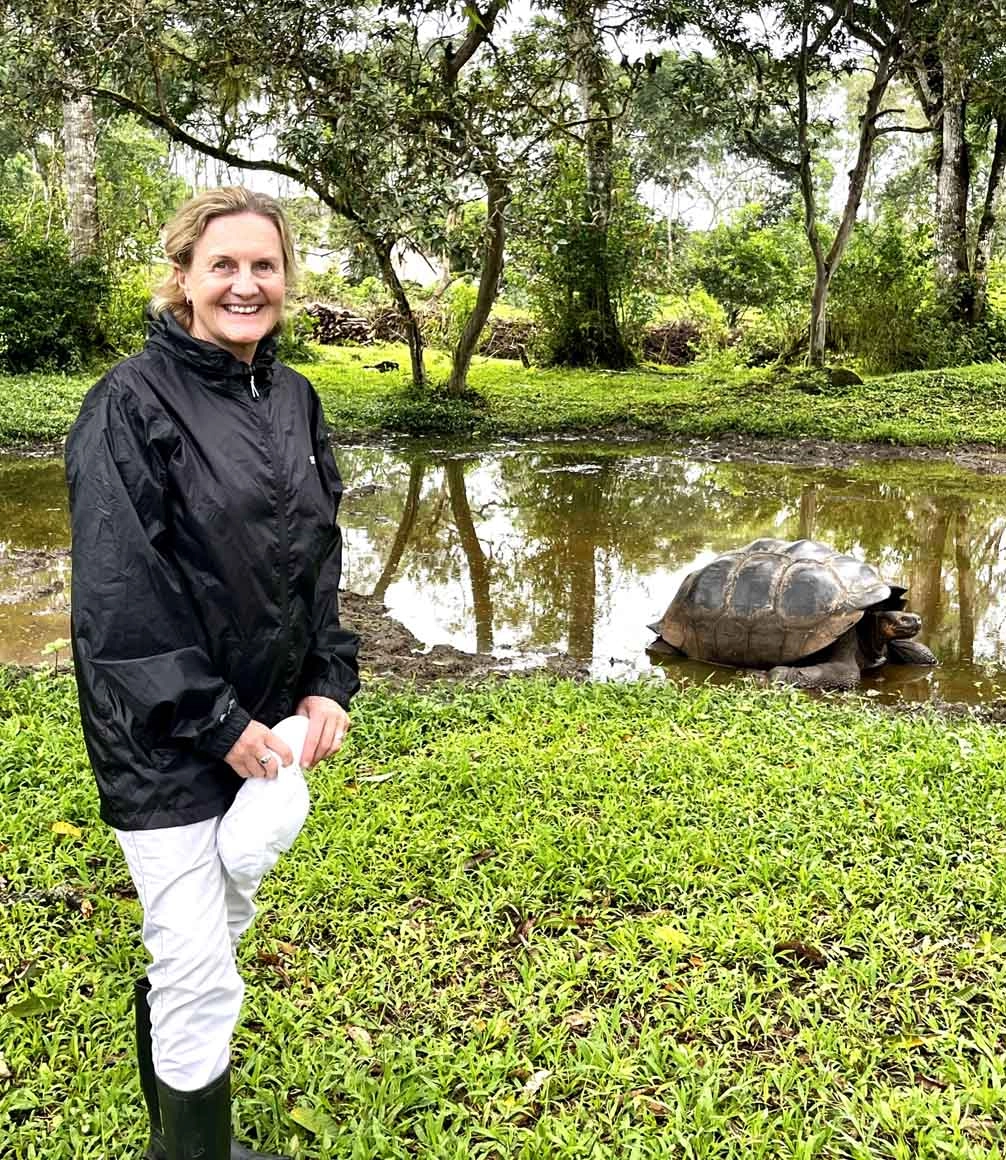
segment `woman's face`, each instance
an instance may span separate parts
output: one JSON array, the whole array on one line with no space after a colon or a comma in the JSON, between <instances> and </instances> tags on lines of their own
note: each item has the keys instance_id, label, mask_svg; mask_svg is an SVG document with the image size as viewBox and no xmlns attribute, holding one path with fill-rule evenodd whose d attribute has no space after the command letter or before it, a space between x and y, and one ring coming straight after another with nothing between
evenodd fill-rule
<instances>
[{"instance_id":1,"label":"woman's face","mask_svg":"<svg viewBox=\"0 0 1006 1160\"><path fill-rule=\"evenodd\" d=\"M191 303L193 316L190 332L193 337L213 343L229 351L241 361L251 363L257 345L280 321L285 296L285 272L281 239L278 230L270 219L251 212L241 212L212 219L194 246L189 269L178 271L179 283Z\"/></svg>"}]
</instances>

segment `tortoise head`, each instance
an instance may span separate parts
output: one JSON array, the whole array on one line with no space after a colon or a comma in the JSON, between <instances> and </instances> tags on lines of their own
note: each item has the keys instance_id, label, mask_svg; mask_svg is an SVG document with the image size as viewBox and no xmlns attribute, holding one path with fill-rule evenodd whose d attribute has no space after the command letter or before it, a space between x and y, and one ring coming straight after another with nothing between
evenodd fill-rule
<instances>
[{"instance_id":1,"label":"tortoise head","mask_svg":"<svg viewBox=\"0 0 1006 1160\"><path fill-rule=\"evenodd\" d=\"M880 608L867 611L857 626L857 630L862 658L861 664L866 671L875 668L887 661L887 646L890 641L908 639L917 635L923 625L920 615L902 610Z\"/></svg>"},{"instance_id":2,"label":"tortoise head","mask_svg":"<svg viewBox=\"0 0 1006 1160\"><path fill-rule=\"evenodd\" d=\"M916 636L922 627L922 618L917 614L905 611L882 611L874 614L877 635L884 641L906 639Z\"/></svg>"}]
</instances>

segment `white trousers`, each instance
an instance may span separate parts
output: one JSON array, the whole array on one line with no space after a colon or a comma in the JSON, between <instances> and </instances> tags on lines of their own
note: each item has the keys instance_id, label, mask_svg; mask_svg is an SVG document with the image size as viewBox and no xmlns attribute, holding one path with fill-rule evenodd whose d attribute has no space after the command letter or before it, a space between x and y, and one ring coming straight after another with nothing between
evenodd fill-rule
<instances>
[{"instance_id":1,"label":"white trousers","mask_svg":"<svg viewBox=\"0 0 1006 1160\"><path fill-rule=\"evenodd\" d=\"M259 883L238 883L229 876L216 848L220 817L193 824L142 831L116 831L143 909L143 941L153 961L148 969L154 1069L160 1079L175 1090L192 1091L208 1085L228 1067L230 1040L239 1015L245 987L236 967L234 950L241 935L251 925L255 914L253 897Z\"/></svg>"}]
</instances>

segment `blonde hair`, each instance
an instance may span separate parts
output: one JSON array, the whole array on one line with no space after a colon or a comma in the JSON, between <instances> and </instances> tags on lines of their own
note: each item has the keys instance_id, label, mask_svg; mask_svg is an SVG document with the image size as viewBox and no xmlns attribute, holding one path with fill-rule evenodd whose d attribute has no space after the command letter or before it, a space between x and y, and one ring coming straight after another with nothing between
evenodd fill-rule
<instances>
[{"instance_id":1,"label":"blonde hair","mask_svg":"<svg viewBox=\"0 0 1006 1160\"><path fill-rule=\"evenodd\" d=\"M172 271L156 289L151 302L151 311L156 316L169 311L185 330L191 330L193 311L178 280L177 270L189 270L195 245L212 220L233 214L253 213L270 220L279 232L284 262L284 276L288 289L296 278L296 257L291 229L281 205L275 198L238 186L207 190L185 202L164 228L164 253L172 265Z\"/></svg>"}]
</instances>

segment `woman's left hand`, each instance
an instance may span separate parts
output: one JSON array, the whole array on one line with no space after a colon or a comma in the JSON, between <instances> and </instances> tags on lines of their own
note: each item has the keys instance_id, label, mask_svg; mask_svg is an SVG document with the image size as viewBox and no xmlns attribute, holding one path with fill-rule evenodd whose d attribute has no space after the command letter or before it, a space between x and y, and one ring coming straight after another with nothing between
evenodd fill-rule
<instances>
[{"instance_id":1,"label":"woman's left hand","mask_svg":"<svg viewBox=\"0 0 1006 1160\"><path fill-rule=\"evenodd\" d=\"M309 726L300 760L302 767L310 768L320 761L338 751L342 745L350 728L350 719L346 710L333 699L322 696L313 695L302 698L296 709L296 714L309 718Z\"/></svg>"}]
</instances>

